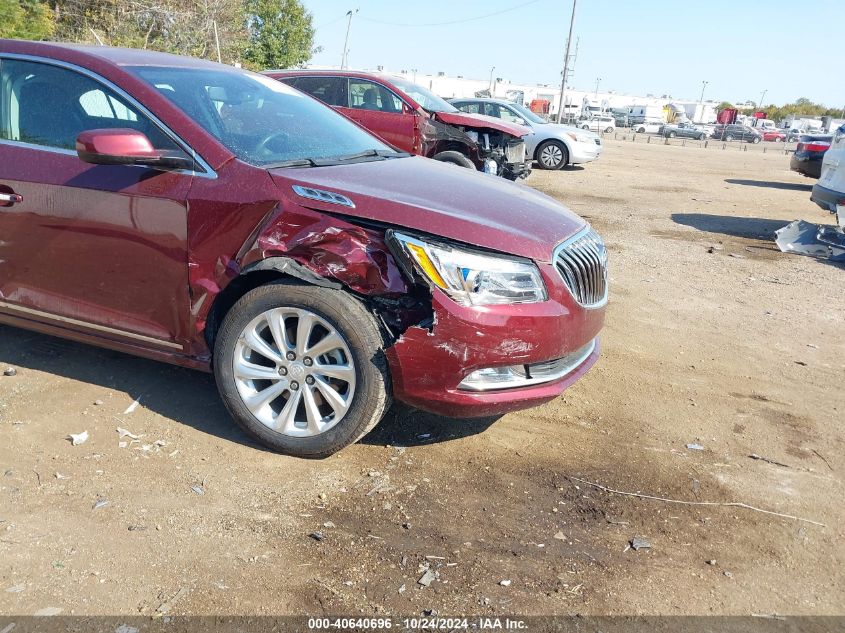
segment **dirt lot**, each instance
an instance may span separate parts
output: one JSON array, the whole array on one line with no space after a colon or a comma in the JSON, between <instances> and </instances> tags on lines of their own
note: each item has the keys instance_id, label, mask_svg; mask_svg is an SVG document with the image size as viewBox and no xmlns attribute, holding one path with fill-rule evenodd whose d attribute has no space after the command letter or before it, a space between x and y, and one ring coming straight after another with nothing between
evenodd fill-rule
<instances>
[{"instance_id":1,"label":"dirt lot","mask_svg":"<svg viewBox=\"0 0 845 633\"><path fill-rule=\"evenodd\" d=\"M30 614L49 607L67 614L417 614L431 609L440 614L842 614L845 603L845 489L845 413L843 324L845 268L778 252L771 232L794 218L831 222L808 198L812 182L790 172L784 155L610 141L600 162L560 173L535 172L528 182L585 215L606 238L611 255L611 296L602 357L594 369L560 399L541 408L484 421L447 420L408 410L396 410L362 443L324 461L303 461L271 454L250 443L228 420L210 376L0 326L0 364L18 368L17 377L0 377L0 614ZM576 481L572 477L618 489L690 501L738 502L823 523L825 527L735 507L678 505L609 493ZM117 426L143 437L121 449ZM426 563L438 577L426 589L417 584ZM635 535L648 539L652 548L635 551L626 546ZM75 448L64 437L85 430L91 439ZM751 459L752 452L784 465Z\"/></svg>"}]
</instances>

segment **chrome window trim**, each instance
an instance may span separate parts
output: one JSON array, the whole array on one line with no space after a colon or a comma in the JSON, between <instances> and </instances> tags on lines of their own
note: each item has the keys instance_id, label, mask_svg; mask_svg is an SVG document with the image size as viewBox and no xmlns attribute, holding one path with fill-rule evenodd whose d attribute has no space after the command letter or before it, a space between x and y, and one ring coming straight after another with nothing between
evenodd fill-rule
<instances>
[{"instance_id":1,"label":"chrome window trim","mask_svg":"<svg viewBox=\"0 0 845 633\"><path fill-rule=\"evenodd\" d=\"M15 311L28 315L51 320L60 323L83 327L105 333L114 334L139 341L182 351L185 347L181 344L131 332L94 323L63 316L27 307L0 301L0 309Z\"/></svg>"},{"instance_id":2,"label":"chrome window trim","mask_svg":"<svg viewBox=\"0 0 845 633\"><path fill-rule=\"evenodd\" d=\"M168 170L168 172L212 179L216 179L217 175L207 162L180 137L155 115L137 100L120 87L89 69L61 60L26 54L0 52L0 62L7 59L46 64L77 72L106 87L123 98L133 107L149 119L167 136L201 167L205 171L185 170ZM61 153L69 153L75 156L76 152L62 148L58 148L4 139L0 139L0 143L9 144L19 144L36 149Z\"/></svg>"},{"instance_id":3,"label":"chrome window trim","mask_svg":"<svg viewBox=\"0 0 845 633\"><path fill-rule=\"evenodd\" d=\"M564 279L557 268L556 264L560 251L565 249L570 245L590 233L593 229L591 225L587 224L584 228L562 242L555 247L552 253L552 257L551 264L555 272L562 281L565 288L577 305L586 310L592 310L604 308L607 305L609 296L609 280L605 278L605 285L604 294L602 298L599 302L590 304L581 304ZM607 268L605 268L604 275L608 274Z\"/></svg>"}]
</instances>

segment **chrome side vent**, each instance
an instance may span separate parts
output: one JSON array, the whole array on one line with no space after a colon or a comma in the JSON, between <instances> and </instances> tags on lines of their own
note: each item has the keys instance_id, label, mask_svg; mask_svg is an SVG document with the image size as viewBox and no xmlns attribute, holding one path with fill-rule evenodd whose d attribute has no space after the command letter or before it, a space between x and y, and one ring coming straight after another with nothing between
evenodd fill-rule
<instances>
[{"instance_id":1,"label":"chrome side vent","mask_svg":"<svg viewBox=\"0 0 845 633\"><path fill-rule=\"evenodd\" d=\"M305 198L333 204L337 204L351 208L356 208L351 199L341 194L299 185L293 185L291 189L298 195Z\"/></svg>"},{"instance_id":2,"label":"chrome side vent","mask_svg":"<svg viewBox=\"0 0 845 633\"><path fill-rule=\"evenodd\" d=\"M603 239L589 226L558 246L553 253L553 264L564 281L573 297L580 306L587 308L600 307L606 303L608 294L607 273L607 252Z\"/></svg>"}]
</instances>

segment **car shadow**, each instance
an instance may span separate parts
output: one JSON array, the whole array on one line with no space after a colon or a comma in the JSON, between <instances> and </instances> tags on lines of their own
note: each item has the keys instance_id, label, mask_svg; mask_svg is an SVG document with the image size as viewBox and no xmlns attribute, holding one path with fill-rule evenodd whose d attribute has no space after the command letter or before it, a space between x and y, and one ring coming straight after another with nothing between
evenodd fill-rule
<instances>
[{"instance_id":1,"label":"car shadow","mask_svg":"<svg viewBox=\"0 0 845 633\"><path fill-rule=\"evenodd\" d=\"M227 412L220 398L212 374L197 371L0 324L0 358L3 364L21 369L59 376L73 381L101 387L104 393L91 399L109 400L105 392L123 392L133 401L138 400L141 406L161 416L230 442L238 443L263 451L270 451L244 434ZM381 422L361 443L375 445L415 446L443 442L484 432L499 417L468 420L448 419L395 403ZM124 407L122 402L118 411L112 413L116 426L124 424L136 432L144 432L131 426L129 415L126 420L122 414ZM26 379L26 372L20 372L15 380Z\"/></svg>"},{"instance_id":2,"label":"car shadow","mask_svg":"<svg viewBox=\"0 0 845 633\"><path fill-rule=\"evenodd\" d=\"M788 183L772 181L767 181L729 178L724 181L730 184L735 184L739 185L778 189L811 192L813 185L800 183Z\"/></svg>"},{"instance_id":3,"label":"car shadow","mask_svg":"<svg viewBox=\"0 0 845 633\"><path fill-rule=\"evenodd\" d=\"M774 235L775 231L789 224L789 221L768 219L693 213L675 213L670 216L675 223L712 233L719 233L735 237L764 240L774 242Z\"/></svg>"}]
</instances>

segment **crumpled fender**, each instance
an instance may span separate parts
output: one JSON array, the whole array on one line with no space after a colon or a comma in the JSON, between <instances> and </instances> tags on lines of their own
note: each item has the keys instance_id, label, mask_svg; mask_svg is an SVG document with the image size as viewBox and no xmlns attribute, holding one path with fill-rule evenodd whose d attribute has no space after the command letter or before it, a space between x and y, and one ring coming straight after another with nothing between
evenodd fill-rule
<instances>
[{"instance_id":1,"label":"crumpled fender","mask_svg":"<svg viewBox=\"0 0 845 633\"><path fill-rule=\"evenodd\" d=\"M319 277L336 281L362 295L399 295L408 293L408 286L380 233L354 225L334 216L327 216L303 207L296 208L292 205L285 211L280 204L266 219L249 243L242 248L238 263L241 270L254 268L261 262L268 262L274 258L287 258Z\"/></svg>"}]
</instances>

